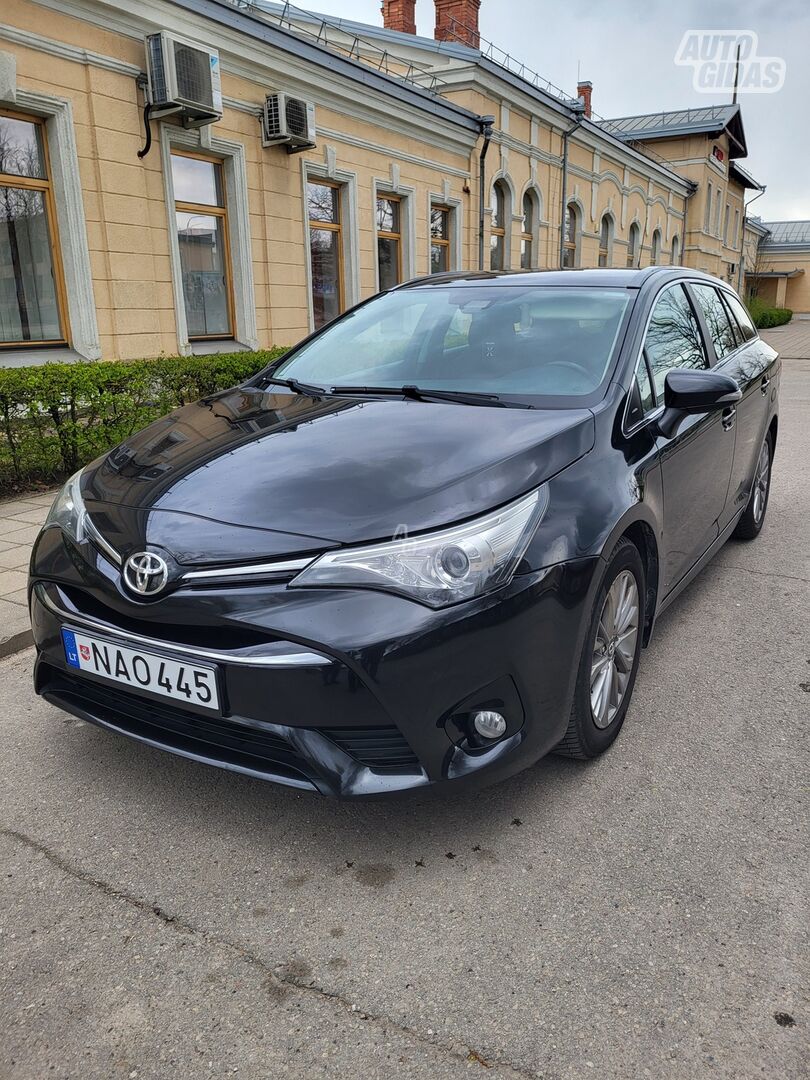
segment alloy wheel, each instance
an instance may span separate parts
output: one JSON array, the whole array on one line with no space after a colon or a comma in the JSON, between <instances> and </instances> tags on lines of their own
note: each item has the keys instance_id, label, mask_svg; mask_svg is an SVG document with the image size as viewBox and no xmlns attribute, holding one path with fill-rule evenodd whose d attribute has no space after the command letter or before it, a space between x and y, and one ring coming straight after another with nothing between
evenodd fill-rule
<instances>
[{"instance_id":1,"label":"alloy wheel","mask_svg":"<svg viewBox=\"0 0 810 1080\"><path fill-rule=\"evenodd\" d=\"M638 586L635 576L628 570L623 570L615 579L607 593L599 619L592 657L590 693L593 721L598 728L605 729L613 722L622 704L632 672L639 629L640 606Z\"/></svg>"},{"instance_id":2,"label":"alloy wheel","mask_svg":"<svg viewBox=\"0 0 810 1080\"><path fill-rule=\"evenodd\" d=\"M768 440L766 440L762 448L757 467L754 483L752 512L755 523L759 526L765 511L770 475L770 456Z\"/></svg>"}]
</instances>

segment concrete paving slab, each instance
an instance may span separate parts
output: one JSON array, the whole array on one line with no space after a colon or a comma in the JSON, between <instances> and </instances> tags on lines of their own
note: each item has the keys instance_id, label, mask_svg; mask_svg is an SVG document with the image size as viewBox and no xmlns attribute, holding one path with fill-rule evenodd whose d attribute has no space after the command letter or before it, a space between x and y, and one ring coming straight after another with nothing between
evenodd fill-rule
<instances>
[{"instance_id":1,"label":"concrete paving slab","mask_svg":"<svg viewBox=\"0 0 810 1080\"><path fill-rule=\"evenodd\" d=\"M0 567L4 569L18 569L21 567L27 567L30 557L30 547L27 545L13 545L4 550L0 550Z\"/></svg>"}]
</instances>

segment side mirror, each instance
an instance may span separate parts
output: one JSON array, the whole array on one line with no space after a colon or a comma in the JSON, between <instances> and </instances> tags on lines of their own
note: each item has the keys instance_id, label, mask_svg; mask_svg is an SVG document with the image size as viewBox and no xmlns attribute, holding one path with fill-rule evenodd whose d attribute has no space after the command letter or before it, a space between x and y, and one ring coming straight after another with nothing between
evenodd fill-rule
<instances>
[{"instance_id":1,"label":"side mirror","mask_svg":"<svg viewBox=\"0 0 810 1080\"><path fill-rule=\"evenodd\" d=\"M675 434L680 423L687 415L707 413L732 406L741 400L742 393L736 381L731 377L720 372L709 370L674 369L667 373L664 389L664 402L665 408L656 425L660 434L669 438Z\"/></svg>"}]
</instances>

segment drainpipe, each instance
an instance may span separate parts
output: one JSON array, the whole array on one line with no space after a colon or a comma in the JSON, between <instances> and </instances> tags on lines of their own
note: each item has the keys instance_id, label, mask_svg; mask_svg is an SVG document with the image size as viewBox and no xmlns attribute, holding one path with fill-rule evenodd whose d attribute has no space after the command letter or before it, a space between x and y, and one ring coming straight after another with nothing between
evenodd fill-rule
<instances>
[{"instance_id":1,"label":"drainpipe","mask_svg":"<svg viewBox=\"0 0 810 1080\"><path fill-rule=\"evenodd\" d=\"M484 140L479 157L479 248L478 254L479 271L484 271L484 244L485 222L485 208L486 204L485 195L486 176L485 161L491 140L495 120L495 116L480 116L481 132Z\"/></svg>"},{"instance_id":2,"label":"drainpipe","mask_svg":"<svg viewBox=\"0 0 810 1080\"><path fill-rule=\"evenodd\" d=\"M585 104L583 98L569 103L570 109L575 115L579 113L579 117L573 125L563 132L562 143L561 215L560 223L559 264L561 270L564 265L564 256L565 230L567 207L568 153L568 144L569 138L582 124L585 114Z\"/></svg>"},{"instance_id":3,"label":"drainpipe","mask_svg":"<svg viewBox=\"0 0 810 1080\"><path fill-rule=\"evenodd\" d=\"M747 210L750 205L765 193L767 186L763 186L757 195L752 198L748 203L744 203L742 219L741 241L740 256L738 267L738 272L737 293L741 292L743 277L743 268L745 257L745 226L748 219ZM758 240L758 247L762 239Z\"/></svg>"}]
</instances>

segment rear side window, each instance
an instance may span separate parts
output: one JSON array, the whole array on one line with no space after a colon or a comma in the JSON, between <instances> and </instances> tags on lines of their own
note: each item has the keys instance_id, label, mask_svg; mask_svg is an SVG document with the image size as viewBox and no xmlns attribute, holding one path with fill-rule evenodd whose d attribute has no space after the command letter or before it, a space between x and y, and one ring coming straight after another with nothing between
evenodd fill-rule
<instances>
[{"instance_id":1,"label":"rear side window","mask_svg":"<svg viewBox=\"0 0 810 1080\"><path fill-rule=\"evenodd\" d=\"M645 342L645 351L650 366L657 400L663 400L663 390L667 371L678 368L702 369L708 366L699 325L683 287L679 284L667 288L656 301L650 321Z\"/></svg>"},{"instance_id":2,"label":"rear side window","mask_svg":"<svg viewBox=\"0 0 810 1080\"><path fill-rule=\"evenodd\" d=\"M702 311L713 343L717 359L721 360L737 347L734 331L728 314L717 291L714 287L700 284L692 284L692 288Z\"/></svg>"},{"instance_id":3,"label":"rear side window","mask_svg":"<svg viewBox=\"0 0 810 1080\"><path fill-rule=\"evenodd\" d=\"M746 342L756 337L756 331L748 314L740 300L734 295L724 291L723 296L737 322L742 338Z\"/></svg>"}]
</instances>

